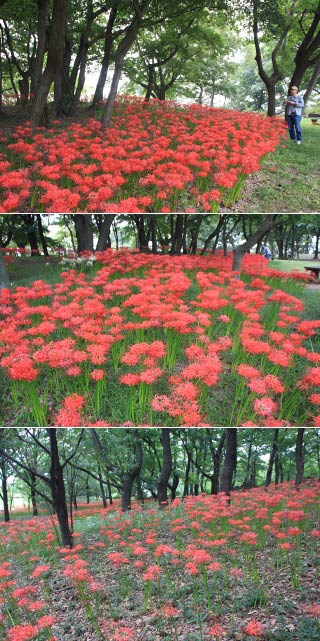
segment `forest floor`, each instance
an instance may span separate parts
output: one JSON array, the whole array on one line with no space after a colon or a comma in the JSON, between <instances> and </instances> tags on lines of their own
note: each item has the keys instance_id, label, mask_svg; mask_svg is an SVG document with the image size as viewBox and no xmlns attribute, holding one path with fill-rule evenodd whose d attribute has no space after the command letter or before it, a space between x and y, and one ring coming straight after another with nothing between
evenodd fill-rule
<instances>
[{"instance_id":1,"label":"forest floor","mask_svg":"<svg viewBox=\"0 0 320 641\"><path fill-rule=\"evenodd\" d=\"M261 170L247 177L239 197L234 205L220 207L220 212L243 212L247 213L266 212L278 212L307 213L320 211L320 192L319 188L320 176L319 154L320 142L320 126L313 125L310 119L304 118L302 123L303 131L303 144L299 146L289 139L279 146L276 151L264 157L261 162ZM0 113L0 125L3 135L12 135L17 127L30 119L31 110L27 108L8 108ZM86 124L89 118L100 115L89 109L86 105L78 113L71 117L66 117L64 121L66 128L74 121Z\"/></svg>"},{"instance_id":2,"label":"forest floor","mask_svg":"<svg viewBox=\"0 0 320 641\"><path fill-rule=\"evenodd\" d=\"M317 641L319 637L320 605L318 551L320 531L316 529L319 518L319 481L310 481L297 492L291 483L270 487L268 493L263 488L233 492L231 506L226 508L224 497L203 496L176 500L168 509L159 511L153 502L146 502L143 510L134 501L131 513L121 514L118 502L104 510L97 504L83 506L75 516L75 548L71 551L57 546L52 520L45 517L30 520L18 519L0 529L0 587L5 597L0 603L0 632L4 641L21 639L75 641L80 638L86 641L236 641Z\"/></svg>"}]
</instances>

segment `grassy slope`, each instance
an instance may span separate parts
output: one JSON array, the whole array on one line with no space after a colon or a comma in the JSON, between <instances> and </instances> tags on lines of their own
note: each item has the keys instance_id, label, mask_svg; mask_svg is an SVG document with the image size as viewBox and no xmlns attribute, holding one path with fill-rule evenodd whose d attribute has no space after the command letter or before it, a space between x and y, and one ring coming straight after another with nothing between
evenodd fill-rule
<instances>
[{"instance_id":1,"label":"grassy slope","mask_svg":"<svg viewBox=\"0 0 320 641\"><path fill-rule=\"evenodd\" d=\"M319 154L320 144L320 125L312 125L311 120L305 118L302 123L303 133L303 144L299 147L288 138L285 145L281 145L275 153L270 154L262 160L261 170L247 179L239 199L230 209L222 206L220 211L239 212L320 212L320 192L319 188L320 176ZM12 133L17 125L22 123L29 117L29 113L20 112L16 113L10 111L0 118L0 122L6 133ZM77 118L81 120L86 119L87 115L82 113ZM0 151L6 152L6 146L0 144Z\"/></svg>"},{"instance_id":2,"label":"grassy slope","mask_svg":"<svg viewBox=\"0 0 320 641\"><path fill-rule=\"evenodd\" d=\"M261 171L251 176L246 182L239 200L229 211L242 212L320 212L320 192L319 188L320 176L319 154L320 144L320 126L314 126L309 119L304 119L302 123L303 131L303 144L299 146L288 138L283 148L282 144L276 152L263 159L261 165Z\"/></svg>"}]
</instances>

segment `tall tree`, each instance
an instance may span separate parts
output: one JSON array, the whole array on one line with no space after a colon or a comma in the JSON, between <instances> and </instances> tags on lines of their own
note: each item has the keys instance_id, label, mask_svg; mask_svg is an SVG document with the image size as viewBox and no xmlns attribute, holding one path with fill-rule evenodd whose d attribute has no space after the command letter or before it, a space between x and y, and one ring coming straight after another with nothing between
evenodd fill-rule
<instances>
[{"instance_id":1,"label":"tall tree","mask_svg":"<svg viewBox=\"0 0 320 641\"><path fill-rule=\"evenodd\" d=\"M297 487L302 483L303 479L304 471L304 463L303 444L303 440L304 436L305 428L299 428L297 433L296 448L295 452L296 458L296 466L297 470L295 483Z\"/></svg>"},{"instance_id":2,"label":"tall tree","mask_svg":"<svg viewBox=\"0 0 320 641\"><path fill-rule=\"evenodd\" d=\"M33 128L37 127L42 121L47 122L46 111L47 100L51 86L60 68L63 58L69 1L70 0L53 0L53 6L51 26L48 41L48 45L47 60L45 69L38 81L31 120Z\"/></svg>"},{"instance_id":3,"label":"tall tree","mask_svg":"<svg viewBox=\"0 0 320 641\"><path fill-rule=\"evenodd\" d=\"M141 471L143 458L142 442L139 430L134 430L135 450L134 461L132 465L130 465L131 453L128 452L128 457L127 468L123 478L122 501L122 507L123 511L127 511L131 509L131 502L132 490L135 479L138 478ZM130 430L127 430L127 434L130 438Z\"/></svg>"},{"instance_id":4,"label":"tall tree","mask_svg":"<svg viewBox=\"0 0 320 641\"><path fill-rule=\"evenodd\" d=\"M224 463L223 468L221 473L220 486L220 492L224 492L230 495L233 485L233 479L237 464L237 428L227 428L225 431L225 446L226 444Z\"/></svg>"},{"instance_id":5,"label":"tall tree","mask_svg":"<svg viewBox=\"0 0 320 641\"><path fill-rule=\"evenodd\" d=\"M158 503L160 507L165 507L168 503L168 485L169 479L172 469L172 456L170 436L170 428L161 428L161 437L163 456L163 462L162 467L159 478L157 487L158 491Z\"/></svg>"},{"instance_id":6,"label":"tall tree","mask_svg":"<svg viewBox=\"0 0 320 641\"><path fill-rule=\"evenodd\" d=\"M274 433L273 440L271 449L270 454L267 472L266 477L265 486L267 487L271 484L273 468L278 451L278 444L279 430L277 427L274 431Z\"/></svg>"},{"instance_id":7,"label":"tall tree","mask_svg":"<svg viewBox=\"0 0 320 641\"><path fill-rule=\"evenodd\" d=\"M277 218L277 214L267 214L262 220L255 231L249 236L245 242L237 246L234 250L233 267L232 266L233 271L241 271L243 258L245 254L269 232L275 224Z\"/></svg>"},{"instance_id":8,"label":"tall tree","mask_svg":"<svg viewBox=\"0 0 320 641\"><path fill-rule=\"evenodd\" d=\"M8 289L11 287L7 269L5 262L4 255L4 254L0 245L0 290L3 289Z\"/></svg>"}]
</instances>

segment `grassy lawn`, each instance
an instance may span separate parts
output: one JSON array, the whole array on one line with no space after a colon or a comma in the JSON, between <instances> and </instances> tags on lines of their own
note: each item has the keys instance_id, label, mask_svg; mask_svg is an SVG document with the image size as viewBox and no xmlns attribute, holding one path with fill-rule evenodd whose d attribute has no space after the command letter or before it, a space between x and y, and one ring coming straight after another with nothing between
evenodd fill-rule
<instances>
[{"instance_id":1,"label":"grassy lawn","mask_svg":"<svg viewBox=\"0 0 320 641\"><path fill-rule=\"evenodd\" d=\"M270 267L283 271L287 272L296 271L305 272L305 266L320 266L320 261L314 261L310 262L310 259L298 260L280 260L276 259L270 261Z\"/></svg>"},{"instance_id":2,"label":"grassy lawn","mask_svg":"<svg viewBox=\"0 0 320 641\"><path fill-rule=\"evenodd\" d=\"M27 287L32 285L35 280L44 280L53 284L59 282L61 273L64 269L61 264L61 259L53 256L48 257L44 256L36 256L30 257L16 258L14 263L9 266L9 275L11 282L14 287L19 286Z\"/></svg>"},{"instance_id":3,"label":"grassy lawn","mask_svg":"<svg viewBox=\"0 0 320 641\"><path fill-rule=\"evenodd\" d=\"M302 120L303 138L303 143L299 146L288 138L285 144L280 146L277 151L264 158L261 163L261 171L253 175L246 181L240 198L230 211L245 212L320 212L320 193L319 186L320 178L319 159L320 137L320 126L314 126L308 118Z\"/></svg>"}]
</instances>

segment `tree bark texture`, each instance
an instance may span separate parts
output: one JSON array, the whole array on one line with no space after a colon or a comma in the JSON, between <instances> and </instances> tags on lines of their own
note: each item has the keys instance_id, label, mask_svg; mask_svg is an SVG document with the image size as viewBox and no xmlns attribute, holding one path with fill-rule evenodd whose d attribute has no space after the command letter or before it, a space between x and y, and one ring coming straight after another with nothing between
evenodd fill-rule
<instances>
[{"instance_id":1,"label":"tree bark texture","mask_svg":"<svg viewBox=\"0 0 320 641\"><path fill-rule=\"evenodd\" d=\"M1 246L0 247L0 290L3 289L9 289L12 287L11 286L6 265L5 263L4 256Z\"/></svg>"},{"instance_id":2,"label":"tree bark texture","mask_svg":"<svg viewBox=\"0 0 320 641\"><path fill-rule=\"evenodd\" d=\"M229 494L231 493L233 483L233 479L237 464L237 428L226 428L225 432L226 446L225 456L224 463L221 475L220 484L220 491Z\"/></svg>"},{"instance_id":3,"label":"tree bark texture","mask_svg":"<svg viewBox=\"0 0 320 641\"><path fill-rule=\"evenodd\" d=\"M140 6L135 9L135 14L127 30L125 35L118 46L115 58L115 66L109 94L104 110L102 122L103 129L107 129L110 124L113 109L117 94L125 57L131 47L137 36L142 23L142 18L151 2L151 0L144 0Z\"/></svg>"},{"instance_id":4,"label":"tree bark texture","mask_svg":"<svg viewBox=\"0 0 320 641\"><path fill-rule=\"evenodd\" d=\"M40 124L44 117L49 93L51 85L55 78L58 72L63 59L65 36L67 24L68 4L68 0L54 0L51 26L48 44L47 65L39 81L35 98L31 120L33 129Z\"/></svg>"},{"instance_id":5,"label":"tree bark texture","mask_svg":"<svg viewBox=\"0 0 320 641\"><path fill-rule=\"evenodd\" d=\"M278 428L274 430L274 432L273 441L269 459L268 468L266 476L265 487L267 487L271 484L273 468L274 464L278 451L278 442L279 430Z\"/></svg>"},{"instance_id":6,"label":"tree bark texture","mask_svg":"<svg viewBox=\"0 0 320 641\"><path fill-rule=\"evenodd\" d=\"M4 513L4 521L9 523L10 519L9 504L8 498L7 477L6 468L6 464L5 460L1 457L0 464L1 478L2 494L2 498Z\"/></svg>"},{"instance_id":7,"label":"tree bark texture","mask_svg":"<svg viewBox=\"0 0 320 641\"><path fill-rule=\"evenodd\" d=\"M72 535L70 530L68 512L63 474L63 469L60 462L57 438L57 432L56 428L48 428L47 431L50 443L50 453L51 457L50 466L50 484L52 496L53 507L57 516L60 528L63 546L72 547Z\"/></svg>"},{"instance_id":8,"label":"tree bark texture","mask_svg":"<svg viewBox=\"0 0 320 641\"><path fill-rule=\"evenodd\" d=\"M158 503L160 507L164 507L168 505L168 483L169 479L172 469L172 457L170 435L170 428L161 428L161 436L163 452L163 462L162 467L159 478L157 487L158 493Z\"/></svg>"},{"instance_id":9,"label":"tree bark texture","mask_svg":"<svg viewBox=\"0 0 320 641\"><path fill-rule=\"evenodd\" d=\"M297 471L296 476L295 483L297 487L301 484L303 480L304 470L304 464L303 445L303 441L305 428L298 428L298 432L297 436L295 453L296 459L296 465Z\"/></svg>"},{"instance_id":10,"label":"tree bark texture","mask_svg":"<svg viewBox=\"0 0 320 641\"><path fill-rule=\"evenodd\" d=\"M140 435L139 430L134 430L134 433L136 441L135 445L136 447L136 464L130 469L126 473L123 480L122 499L122 510L127 511L131 509L131 502L132 490L135 479L138 477L141 471L143 458L142 444Z\"/></svg>"}]
</instances>

